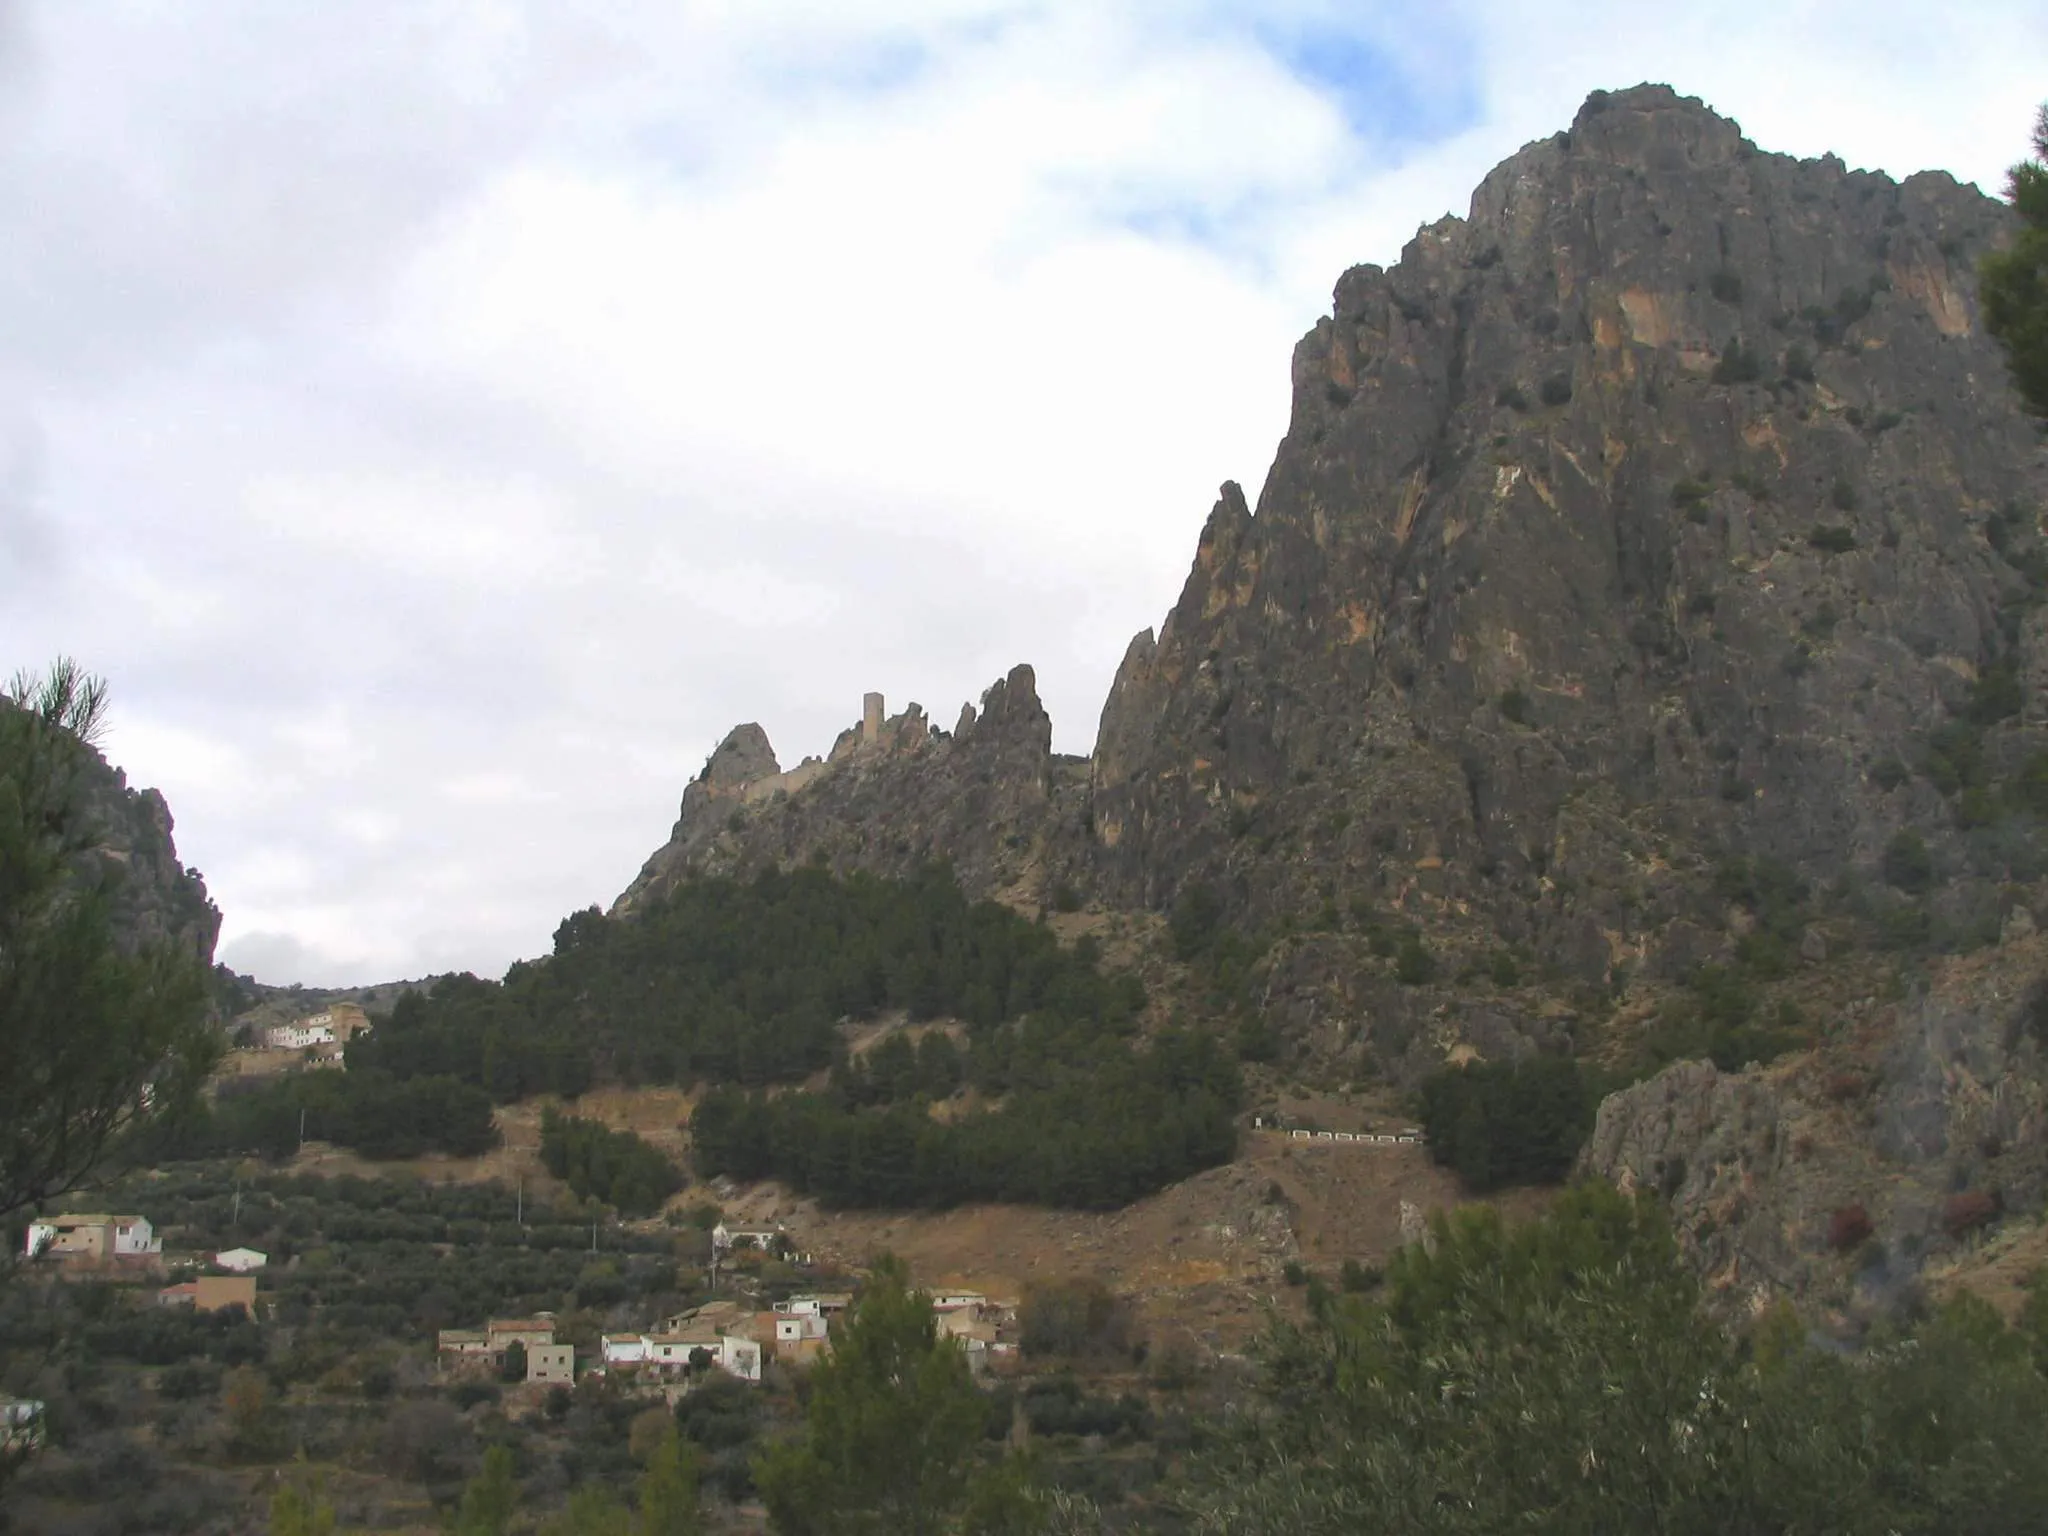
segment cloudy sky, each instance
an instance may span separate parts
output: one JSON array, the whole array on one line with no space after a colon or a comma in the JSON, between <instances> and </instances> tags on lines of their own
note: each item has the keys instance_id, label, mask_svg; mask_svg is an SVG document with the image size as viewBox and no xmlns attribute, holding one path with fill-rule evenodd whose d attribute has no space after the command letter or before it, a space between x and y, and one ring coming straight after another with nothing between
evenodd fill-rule
<instances>
[{"instance_id":1,"label":"cloudy sky","mask_svg":"<svg viewBox=\"0 0 2048 1536\"><path fill-rule=\"evenodd\" d=\"M682 786L731 724L759 719L786 764L826 749L870 687L948 719L1015 661L1034 662L1062 750L1085 751L1123 645L1171 605L1220 480L1258 487L1284 425L1289 351L1347 264L1384 261L1519 145L1565 126L1588 89L1662 79L1736 117L1759 144L1901 174L1937 166L1993 191L2024 143L2048 54L2048 3L1502 4L777 0L0 1L0 655L7 671L69 651L115 685L110 756L172 802L180 847L226 912L221 957L265 980L334 984L464 967L495 975L577 906L609 902L668 833Z\"/></svg>"}]
</instances>

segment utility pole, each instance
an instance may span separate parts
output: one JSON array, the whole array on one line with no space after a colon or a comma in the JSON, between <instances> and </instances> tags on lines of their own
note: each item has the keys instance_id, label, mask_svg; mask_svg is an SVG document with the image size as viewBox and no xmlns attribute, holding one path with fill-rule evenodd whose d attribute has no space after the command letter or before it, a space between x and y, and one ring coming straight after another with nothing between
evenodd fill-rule
<instances>
[{"instance_id":1,"label":"utility pole","mask_svg":"<svg viewBox=\"0 0 2048 1536\"><path fill-rule=\"evenodd\" d=\"M517 1181L516 1214L516 1224L523 1228L523 1174Z\"/></svg>"},{"instance_id":2,"label":"utility pole","mask_svg":"<svg viewBox=\"0 0 2048 1536\"><path fill-rule=\"evenodd\" d=\"M298 1139L299 1149L303 1150L305 1138L306 1110L302 1107L299 1119L299 1132Z\"/></svg>"}]
</instances>

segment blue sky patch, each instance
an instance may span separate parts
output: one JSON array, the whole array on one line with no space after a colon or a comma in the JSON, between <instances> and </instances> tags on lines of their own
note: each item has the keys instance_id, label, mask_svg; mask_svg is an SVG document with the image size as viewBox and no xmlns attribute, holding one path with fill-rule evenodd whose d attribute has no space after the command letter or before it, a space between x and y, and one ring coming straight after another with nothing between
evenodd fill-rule
<instances>
[{"instance_id":1,"label":"blue sky patch","mask_svg":"<svg viewBox=\"0 0 2048 1536\"><path fill-rule=\"evenodd\" d=\"M1417 47L1405 58L1384 46L1364 29L1346 27L1334 19L1256 25L1253 34L1261 46L1289 72L1337 104L1353 133L1379 147L1435 143L1470 127L1480 116L1480 94L1473 51L1448 28L1433 35L1427 25L1416 29Z\"/></svg>"}]
</instances>

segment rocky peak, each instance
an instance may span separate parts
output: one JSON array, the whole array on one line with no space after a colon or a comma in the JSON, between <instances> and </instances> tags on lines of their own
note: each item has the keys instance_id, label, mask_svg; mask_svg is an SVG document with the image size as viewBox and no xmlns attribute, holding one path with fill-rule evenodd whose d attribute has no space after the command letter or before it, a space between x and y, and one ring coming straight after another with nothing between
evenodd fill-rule
<instances>
[{"instance_id":1,"label":"rocky peak","mask_svg":"<svg viewBox=\"0 0 2048 1536\"><path fill-rule=\"evenodd\" d=\"M866 697L862 721L841 733L827 758L778 774L764 734L755 725L736 728L685 794L676 828L613 908L628 912L691 873L722 873L822 857L835 868L905 873L927 863L952 862L969 888L985 892L1011 886L1036 861L1053 792L1051 725L1028 665L1019 665L985 691L979 707L964 705L955 734L939 731L916 702L888 718L880 694ZM733 771L721 774L720 756L730 756Z\"/></svg>"},{"instance_id":2,"label":"rocky peak","mask_svg":"<svg viewBox=\"0 0 2048 1536\"><path fill-rule=\"evenodd\" d=\"M711 792L739 790L762 779L779 775L781 769L765 731L759 724L750 722L734 728L710 756L699 778Z\"/></svg>"},{"instance_id":3,"label":"rocky peak","mask_svg":"<svg viewBox=\"0 0 2048 1536\"><path fill-rule=\"evenodd\" d=\"M1247 924L1366 908L1402 914L1454 951L1517 943L1580 985L1610 988L1632 974L1675 975L1715 952L1725 915L1702 874L1727 856L1771 854L1816 883L1866 878L1901 828L1923 835L1957 908L1992 899L2011 872L1953 816L1939 786L1888 770L1967 705L1987 668L2048 677L2048 623L2034 607L2048 466L1975 314L1974 261L2007 226L2003 207L1940 174L1892 179L1757 151L1734 123L1659 85L1591 96L1569 130L1523 148L1482 181L1467 213L1421 229L1392 267L1353 267L1292 357L1292 419L1255 506L1226 484L1202 529L1185 587L1164 624L1132 641L1105 706L1091 764L1055 760L1029 671L1011 674L948 736L918 722L917 741L718 818L693 867L772 859L892 868L932 855L951 859L973 889L1041 900L1064 884L1107 906L1162 908L1199 880ZM1341 1016L1381 1021L1352 1034L1369 1054L1421 1060L1418 994L1382 988L1339 922L1302 975L1277 977L1266 1005L1283 1028ZM1547 1028L1504 1007L1487 1027L1502 1040L1539 1038Z\"/></svg>"},{"instance_id":4,"label":"rocky peak","mask_svg":"<svg viewBox=\"0 0 2048 1536\"><path fill-rule=\"evenodd\" d=\"M76 789L92 851L82 874L101 883L108 896L115 935L128 948L167 943L189 951L211 966L221 920L199 872L181 865L174 840L174 820L166 799L156 788L131 789L124 772L110 764L97 748L74 740ZM16 707L0 697L0 710Z\"/></svg>"}]
</instances>

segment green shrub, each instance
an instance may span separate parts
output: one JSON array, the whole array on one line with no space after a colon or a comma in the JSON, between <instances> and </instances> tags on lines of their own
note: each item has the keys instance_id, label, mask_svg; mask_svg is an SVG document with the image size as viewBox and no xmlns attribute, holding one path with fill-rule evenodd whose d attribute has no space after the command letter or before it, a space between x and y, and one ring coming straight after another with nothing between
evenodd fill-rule
<instances>
[{"instance_id":1,"label":"green shrub","mask_svg":"<svg viewBox=\"0 0 2048 1536\"><path fill-rule=\"evenodd\" d=\"M1745 348L1738 337L1731 337L1727 347L1719 358L1711 375L1712 382L1721 385L1737 385L1757 382L1762 376L1762 361L1755 352Z\"/></svg>"},{"instance_id":2,"label":"green shrub","mask_svg":"<svg viewBox=\"0 0 2048 1536\"><path fill-rule=\"evenodd\" d=\"M1846 477L1838 477L1834 482L1831 493L1831 504L1838 510L1846 512L1855 510L1858 500L1854 486Z\"/></svg>"},{"instance_id":3,"label":"green shrub","mask_svg":"<svg viewBox=\"0 0 2048 1536\"><path fill-rule=\"evenodd\" d=\"M1729 304L1738 304L1742 298L1743 286L1739 275L1729 270L1724 269L1714 272L1709 280L1709 291L1717 301Z\"/></svg>"},{"instance_id":4,"label":"green shrub","mask_svg":"<svg viewBox=\"0 0 2048 1536\"><path fill-rule=\"evenodd\" d=\"M1518 725L1526 725L1528 721L1530 700L1527 694L1518 686L1511 686L1499 696L1498 705L1499 711L1504 718Z\"/></svg>"},{"instance_id":5,"label":"green shrub","mask_svg":"<svg viewBox=\"0 0 2048 1536\"><path fill-rule=\"evenodd\" d=\"M540 1159L551 1175L564 1181L581 1198L601 1200L629 1216L643 1216L657 1211L668 1196L683 1186L681 1173L660 1150L630 1130L612 1130L597 1121L561 1114L550 1105L542 1114Z\"/></svg>"},{"instance_id":6,"label":"green shrub","mask_svg":"<svg viewBox=\"0 0 2048 1536\"><path fill-rule=\"evenodd\" d=\"M1988 726L2016 716L2022 708L2023 692L2018 673L2016 659L2009 655L1986 666L1974 683L1963 713L1966 719L1979 726Z\"/></svg>"},{"instance_id":7,"label":"green shrub","mask_svg":"<svg viewBox=\"0 0 2048 1536\"><path fill-rule=\"evenodd\" d=\"M1525 394L1515 384L1510 383L1501 385L1495 396L1495 405L1509 408L1518 413L1526 413L1529 409L1529 402Z\"/></svg>"},{"instance_id":8,"label":"green shrub","mask_svg":"<svg viewBox=\"0 0 2048 1536\"><path fill-rule=\"evenodd\" d=\"M1540 385L1539 394L1544 406L1557 407L1571 401L1573 390L1572 383L1568 373L1560 371L1545 378Z\"/></svg>"},{"instance_id":9,"label":"green shrub","mask_svg":"<svg viewBox=\"0 0 2048 1536\"><path fill-rule=\"evenodd\" d=\"M1395 975L1398 982L1407 986L1426 985L1437 975L1437 962L1418 934L1410 933L1402 941L1396 953Z\"/></svg>"},{"instance_id":10,"label":"green shrub","mask_svg":"<svg viewBox=\"0 0 2048 1536\"><path fill-rule=\"evenodd\" d=\"M1853 532L1845 525L1814 525L1808 535L1808 543L1814 548L1828 554L1838 554L1850 552L1857 548L1857 541Z\"/></svg>"},{"instance_id":11,"label":"green shrub","mask_svg":"<svg viewBox=\"0 0 2048 1536\"><path fill-rule=\"evenodd\" d=\"M1906 782L1910 775L1910 771L1902 760L1894 754L1880 759L1870 768L1870 778L1881 790L1888 793Z\"/></svg>"},{"instance_id":12,"label":"green shrub","mask_svg":"<svg viewBox=\"0 0 2048 1536\"><path fill-rule=\"evenodd\" d=\"M1556 1182L1566 1177L1591 1127L1598 1096L1578 1063L1564 1056L1540 1056L1518 1063L1472 1063L1435 1073L1420 1086L1421 1118L1433 1159L1453 1169L1469 1190L1480 1193L1512 1184Z\"/></svg>"},{"instance_id":13,"label":"green shrub","mask_svg":"<svg viewBox=\"0 0 2048 1536\"><path fill-rule=\"evenodd\" d=\"M1784 354L1782 369L1783 377L1796 382L1811 384L1816 378L1812 358L1803 345L1793 344Z\"/></svg>"},{"instance_id":14,"label":"green shrub","mask_svg":"<svg viewBox=\"0 0 2048 1536\"><path fill-rule=\"evenodd\" d=\"M1911 829L1901 829L1887 843L1880 862L1881 873L1888 884L1908 894L1922 894L1933 885L1934 869L1932 857L1923 839Z\"/></svg>"}]
</instances>

